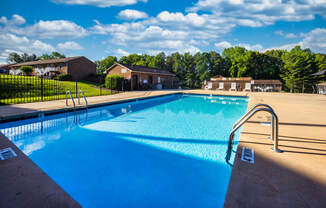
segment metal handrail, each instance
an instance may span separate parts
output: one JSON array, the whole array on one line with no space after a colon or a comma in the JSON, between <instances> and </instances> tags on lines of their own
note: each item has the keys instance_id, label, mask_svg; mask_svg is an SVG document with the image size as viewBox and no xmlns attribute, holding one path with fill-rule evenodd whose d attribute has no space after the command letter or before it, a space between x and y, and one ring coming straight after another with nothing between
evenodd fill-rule
<instances>
[{"instance_id":1,"label":"metal handrail","mask_svg":"<svg viewBox=\"0 0 326 208\"><path fill-rule=\"evenodd\" d=\"M258 107L262 106L270 109L273 111L274 111L272 107L266 104L257 104L254 106L246 112L247 113L243 116L238 120L237 120L233 126L233 128L246 116L250 114L248 113L250 113L255 109Z\"/></svg>"},{"instance_id":2,"label":"metal handrail","mask_svg":"<svg viewBox=\"0 0 326 208\"><path fill-rule=\"evenodd\" d=\"M81 105L80 100L80 95L81 93L83 97L85 102L86 109L88 109L88 103L85 95L84 94L84 93L81 89L78 94L78 104Z\"/></svg>"},{"instance_id":3,"label":"metal handrail","mask_svg":"<svg viewBox=\"0 0 326 208\"><path fill-rule=\"evenodd\" d=\"M66 91L66 106L68 106L68 95L67 97L68 93L73 103L74 109L74 111L76 107L75 102L71 93L71 91Z\"/></svg>"},{"instance_id":4,"label":"metal handrail","mask_svg":"<svg viewBox=\"0 0 326 208\"><path fill-rule=\"evenodd\" d=\"M237 124L238 124L248 115L252 112L258 107L265 107L273 111L274 111L272 107L266 104L262 104L261 103L254 105L252 108L247 111L245 115L240 118L239 120L234 123L233 128L235 128ZM274 137L274 132L272 129L270 139L272 139L273 141ZM274 128L272 127L274 122L274 118L272 115L271 124L271 128Z\"/></svg>"},{"instance_id":5,"label":"metal handrail","mask_svg":"<svg viewBox=\"0 0 326 208\"><path fill-rule=\"evenodd\" d=\"M274 144L272 148L271 149L276 152L283 152L279 149L278 148L278 127L279 123L278 118L274 111L272 109L266 108L259 108L252 111L252 112L242 118L240 122L235 126L231 132L229 138L228 147L225 159L226 159L226 162L230 164L229 161L231 156L233 145L234 135L237 130L248 120L255 114L258 112L263 111L268 112L272 115L273 119L272 128L274 139L273 137Z\"/></svg>"}]
</instances>

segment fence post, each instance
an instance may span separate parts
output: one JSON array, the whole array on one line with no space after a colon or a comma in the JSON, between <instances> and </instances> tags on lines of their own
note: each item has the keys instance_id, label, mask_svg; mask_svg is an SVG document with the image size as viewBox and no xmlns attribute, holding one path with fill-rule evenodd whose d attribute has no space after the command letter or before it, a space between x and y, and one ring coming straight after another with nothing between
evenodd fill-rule
<instances>
[{"instance_id":1,"label":"fence post","mask_svg":"<svg viewBox=\"0 0 326 208\"><path fill-rule=\"evenodd\" d=\"M76 79L76 95L75 95L77 99L78 95L78 81Z\"/></svg>"},{"instance_id":2,"label":"fence post","mask_svg":"<svg viewBox=\"0 0 326 208\"><path fill-rule=\"evenodd\" d=\"M44 96L43 87L43 76L41 76L41 100L43 103L43 94Z\"/></svg>"},{"instance_id":3,"label":"fence post","mask_svg":"<svg viewBox=\"0 0 326 208\"><path fill-rule=\"evenodd\" d=\"M110 77L110 87L111 93L109 94L112 94L112 77Z\"/></svg>"},{"instance_id":4,"label":"fence post","mask_svg":"<svg viewBox=\"0 0 326 208\"><path fill-rule=\"evenodd\" d=\"M102 96L102 79L101 75L99 76L100 80L100 96Z\"/></svg>"}]
</instances>

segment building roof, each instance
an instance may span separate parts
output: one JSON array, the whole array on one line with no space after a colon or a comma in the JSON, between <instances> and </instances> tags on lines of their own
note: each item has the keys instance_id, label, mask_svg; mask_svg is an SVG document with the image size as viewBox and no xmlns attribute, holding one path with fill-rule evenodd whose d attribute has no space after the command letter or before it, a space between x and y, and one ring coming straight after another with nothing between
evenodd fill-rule
<instances>
[{"instance_id":1,"label":"building roof","mask_svg":"<svg viewBox=\"0 0 326 208\"><path fill-rule=\"evenodd\" d=\"M149 73L158 74L174 76L176 76L176 75L166 70L149 67L141 66L134 66L118 63L116 63L110 67L107 71L111 70L114 66L119 65L123 66L123 67L127 68L132 71L137 72Z\"/></svg>"},{"instance_id":2,"label":"building roof","mask_svg":"<svg viewBox=\"0 0 326 208\"><path fill-rule=\"evenodd\" d=\"M269 84L282 85L282 82L279 80L253 80L253 83L251 84Z\"/></svg>"},{"instance_id":3,"label":"building roof","mask_svg":"<svg viewBox=\"0 0 326 208\"><path fill-rule=\"evenodd\" d=\"M314 76L317 76L326 75L326 70L322 70L322 71L317 72L313 74L310 75Z\"/></svg>"},{"instance_id":4,"label":"building roof","mask_svg":"<svg viewBox=\"0 0 326 208\"><path fill-rule=\"evenodd\" d=\"M0 65L0 68L5 69L9 70L7 69L9 69L11 65L14 65L12 64L2 64L4 65Z\"/></svg>"},{"instance_id":5,"label":"building roof","mask_svg":"<svg viewBox=\"0 0 326 208\"><path fill-rule=\"evenodd\" d=\"M10 65L14 67L20 66L24 66L29 65L27 66L38 65L47 64L60 63L64 63L68 62L72 60L78 59L84 57L82 56L75 56L77 57L72 57L57 59L42 60L36 61L26 62Z\"/></svg>"},{"instance_id":6,"label":"building roof","mask_svg":"<svg viewBox=\"0 0 326 208\"><path fill-rule=\"evenodd\" d=\"M211 81L250 81L253 79L250 77L239 77L241 78L229 77L218 76L216 77L211 78Z\"/></svg>"},{"instance_id":7,"label":"building roof","mask_svg":"<svg viewBox=\"0 0 326 208\"><path fill-rule=\"evenodd\" d=\"M326 82L321 83L317 84L319 86L326 86Z\"/></svg>"}]
</instances>

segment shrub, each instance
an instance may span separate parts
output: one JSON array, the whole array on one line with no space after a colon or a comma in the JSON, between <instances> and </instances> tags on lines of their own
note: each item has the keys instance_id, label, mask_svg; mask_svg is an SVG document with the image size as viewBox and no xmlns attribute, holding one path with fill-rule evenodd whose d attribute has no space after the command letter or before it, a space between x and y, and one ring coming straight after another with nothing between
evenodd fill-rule
<instances>
[{"instance_id":1,"label":"shrub","mask_svg":"<svg viewBox=\"0 0 326 208\"><path fill-rule=\"evenodd\" d=\"M123 77L119 75L109 75L107 76L106 76L105 80L105 84L106 88L116 90L121 90L122 88L122 82L124 81L124 77Z\"/></svg>"},{"instance_id":2,"label":"shrub","mask_svg":"<svg viewBox=\"0 0 326 208\"><path fill-rule=\"evenodd\" d=\"M22 71L24 75L30 76L31 74L32 76L33 71L33 67L31 66L21 66L20 69L20 71Z\"/></svg>"},{"instance_id":3,"label":"shrub","mask_svg":"<svg viewBox=\"0 0 326 208\"><path fill-rule=\"evenodd\" d=\"M62 81L71 81L72 79L71 75L67 74L61 74L57 76L57 80Z\"/></svg>"},{"instance_id":4,"label":"shrub","mask_svg":"<svg viewBox=\"0 0 326 208\"><path fill-rule=\"evenodd\" d=\"M104 75L95 74L92 74L88 75L89 76L83 78L83 81L90 82L98 84L105 84L105 75L103 76Z\"/></svg>"}]
</instances>

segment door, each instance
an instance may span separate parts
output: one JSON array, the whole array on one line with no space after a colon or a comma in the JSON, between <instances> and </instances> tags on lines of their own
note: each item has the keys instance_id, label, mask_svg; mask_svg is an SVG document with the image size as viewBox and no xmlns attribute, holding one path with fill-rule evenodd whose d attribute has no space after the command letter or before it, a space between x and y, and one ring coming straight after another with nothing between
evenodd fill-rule
<instances>
[{"instance_id":1,"label":"door","mask_svg":"<svg viewBox=\"0 0 326 208\"><path fill-rule=\"evenodd\" d=\"M132 90L138 90L138 75L132 75Z\"/></svg>"}]
</instances>

